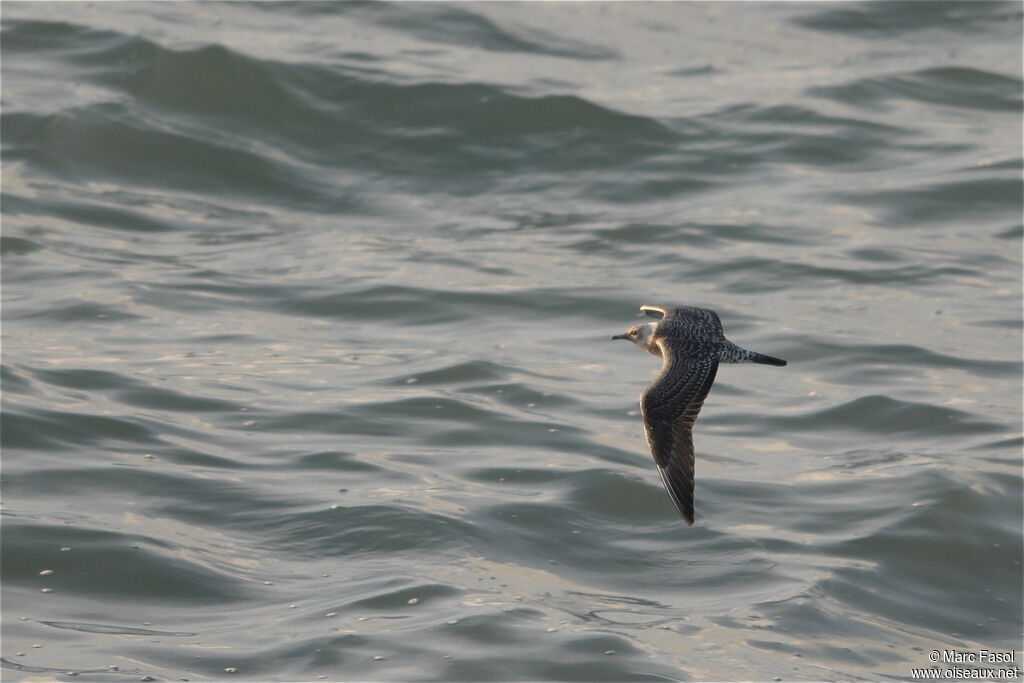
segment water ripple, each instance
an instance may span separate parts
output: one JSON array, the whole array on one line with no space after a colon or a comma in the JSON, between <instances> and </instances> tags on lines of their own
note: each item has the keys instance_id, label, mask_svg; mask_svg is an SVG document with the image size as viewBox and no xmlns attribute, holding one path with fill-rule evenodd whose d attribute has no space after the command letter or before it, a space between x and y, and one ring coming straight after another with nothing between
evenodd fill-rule
<instances>
[{"instance_id":1,"label":"water ripple","mask_svg":"<svg viewBox=\"0 0 1024 683\"><path fill-rule=\"evenodd\" d=\"M4 669L13 677L286 680L721 680L906 678L931 649L1010 649L1019 645L1021 590L1021 301L1020 6L997 2L746 5L630 3L472 4L244 3L5 3L3 10L3 536ZM697 525L685 527L665 494L646 444L638 398L659 360L608 341L653 300L712 306L737 344L789 359L788 368L723 367L696 426Z\"/></svg>"}]
</instances>

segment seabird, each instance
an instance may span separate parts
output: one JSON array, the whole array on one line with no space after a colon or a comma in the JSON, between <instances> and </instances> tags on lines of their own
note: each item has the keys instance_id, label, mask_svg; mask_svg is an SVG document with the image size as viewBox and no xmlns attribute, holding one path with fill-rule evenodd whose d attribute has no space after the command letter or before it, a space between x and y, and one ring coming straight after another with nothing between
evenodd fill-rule
<instances>
[{"instance_id":1,"label":"seabird","mask_svg":"<svg viewBox=\"0 0 1024 683\"><path fill-rule=\"evenodd\" d=\"M754 363L778 366L787 366L787 361L743 349L727 340L718 315L710 309L685 306L661 306L643 305L640 310L654 317L661 316L661 321L632 326L624 334L611 336L612 340L625 339L663 360L661 372L642 394L641 405L647 441L669 495L687 524L692 526L694 522L694 451L692 439L692 429L705 399L714 381L719 363Z\"/></svg>"}]
</instances>

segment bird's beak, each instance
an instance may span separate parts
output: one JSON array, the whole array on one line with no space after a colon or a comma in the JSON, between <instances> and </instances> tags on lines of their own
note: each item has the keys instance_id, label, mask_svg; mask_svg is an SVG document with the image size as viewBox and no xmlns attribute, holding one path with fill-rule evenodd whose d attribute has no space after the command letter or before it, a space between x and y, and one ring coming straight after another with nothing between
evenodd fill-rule
<instances>
[{"instance_id":1,"label":"bird's beak","mask_svg":"<svg viewBox=\"0 0 1024 683\"><path fill-rule=\"evenodd\" d=\"M621 335L612 335L611 340L627 339L627 336L623 334L619 334Z\"/></svg>"}]
</instances>

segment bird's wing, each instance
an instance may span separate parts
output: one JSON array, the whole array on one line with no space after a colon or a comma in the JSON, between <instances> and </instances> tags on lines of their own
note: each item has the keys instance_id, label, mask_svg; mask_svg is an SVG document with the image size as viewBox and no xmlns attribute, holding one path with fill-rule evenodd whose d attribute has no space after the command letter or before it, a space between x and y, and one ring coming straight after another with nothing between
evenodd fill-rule
<instances>
[{"instance_id":1,"label":"bird's wing","mask_svg":"<svg viewBox=\"0 0 1024 683\"><path fill-rule=\"evenodd\" d=\"M712 309L688 306L666 305L641 305L640 310L650 316L655 317L660 317L665 321L684 321L692 325L700 325L710 330L714 334L722 334L723 330L719 316Z\"/></svg>"},{"instance_id":2,"label":"bird's wing","mask_svg":"<svg viewBox=\"0 0 1024 683\"><path fill-rule=\"evenodd\" d=\"M710 355L695 359L672 359L669 349L662 348L666 360L662 372L644 393L641 400L646 436L663 481L674 504L687 523L692 526L694 519L694 452L692 437L692 429L705 399L714 381L718 365L718 356Z\"/></svg>"},{"instance_id":3,"label":"bird's wing","mask_svg":"<svg viewBox=\"0 0 1024 683\"><path fill-rule=\"evenodd\" d=\"M670 313L678 307L657 305L641 305L640 310L650 316L654 317L658 317L667 318L671 317Z\"/></svg>"}]
</instances>

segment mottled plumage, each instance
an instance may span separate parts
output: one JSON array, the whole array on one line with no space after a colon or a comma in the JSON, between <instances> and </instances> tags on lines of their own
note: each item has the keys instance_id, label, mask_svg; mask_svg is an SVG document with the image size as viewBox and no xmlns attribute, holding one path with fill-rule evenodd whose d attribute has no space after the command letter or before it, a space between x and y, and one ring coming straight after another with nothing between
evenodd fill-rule
<instances>
[{"instance_id":1,"label":"mottled plumage","mask_svg":"<svg viewBox=\"0 0 1024 683\"><path fill-rule=\"evenodd\" d=\"M694 523L694 451L692 439L692 429L705 399L714 381L719 363L754 363L785 366L787 361L745 350L726 339L718 315L710 309L682 306L645 306L640 309L650 315L662 315L661 321L634 326L621 335L614 335L612 339L626 339L663 360L662 370L641 396L641 404L647 440L663 481L674 504L689 526Z\"/></svg>"}]
</instances>

